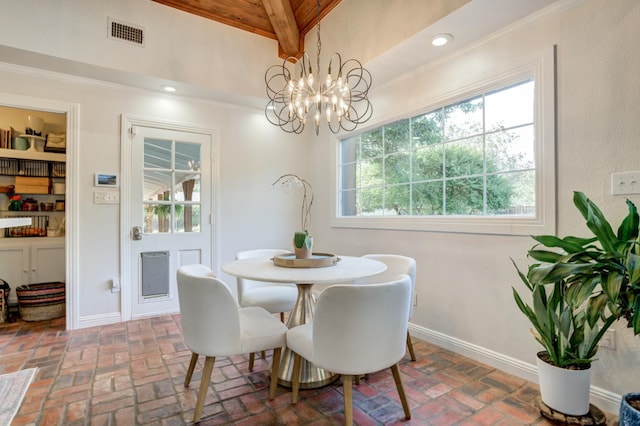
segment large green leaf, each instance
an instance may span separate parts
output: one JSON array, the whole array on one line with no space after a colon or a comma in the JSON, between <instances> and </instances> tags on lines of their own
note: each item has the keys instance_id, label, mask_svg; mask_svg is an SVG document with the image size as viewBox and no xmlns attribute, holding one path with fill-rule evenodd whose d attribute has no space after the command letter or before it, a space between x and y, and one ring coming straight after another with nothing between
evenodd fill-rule
<instances>
[{"instance_id":1,"label":"large green leaf","mask_svg":"<svg viewBox=\"0 0 640 426\"><path fill-rule=\"evenodd\" d=\"M639 227L640 225L640 220L636 206L629 200L627 199L626 203L628 207L628 214L622 222L618 230L618 239L624 242L635 240L638 238Z\"/></svg>"},{"instance_id":2,"label":"large green leaf","mask_svg":"<svg viewBox=\"0 0 640 426\"><path fill-rule=\"evenodd\" d=\"M613 271L606 275L606 279L602 281L601 285L604 293L609 300L614 303L617 303L618 299L625 277L625 276L615 271Z\"/></svg>"},{"instance_id":3,"label":"large green leaf","mask_svg":"<svg viewBox=\"0 0 640 426\"><path fill-rule=\"evenodd\" d=\"M629 275L629 284L632 285L636 284L640 282L640 256L636 254L629 252L626 261L626 267L628 271Z\"/></svg>"},{"instance_id":4,"label":"large green leaf","mask_svg":"<svg viewBox=\"0 0 640 426\"><path fill-rule=\"evenodd\" d=\"M528 317L530 321L534 322L535 320L535 316L531 310L523 301L515 288L512 287L512 290L514 298L517 304L517 305L521 311L523 313Z\"/></svg>"},{"instance_id":5,"label":"large green leaf","mask_svg":"<svg viewBox=\"0 0 640 426\"><path fill-rule=\"evenodd\" d=\"M522 273L513 259L511 259L511 261L515 268L519 276L524 283L530 291L533 291L533 287L528 280L524 274Z\"/></svg>"},{"instance_id":6,"label":"large green leaf","mask_svg":"<svg viewBox=\"0 0 640 426\"><path fill-rule=\"evenodd\" d=\"M537 261L549 263L554 263L561 259L564 256L561 254L556 252L545 250L530 250L528 253L529 257Z\"/></svg>"},{"instance_id":7,"label":"large green leaf","mask_svg":"<svg viewBox=\"0 0 640 426\"><path fill-rule=\"evenodd\" d=\"M636 296L635 301L633 305L633 315L631 321L631 325L634 331L635 336L636 335L640 334L640 296Z\"/></svg>"},{"instance_id":8,"label":"large green leaf","mask_svg":"<svg viewBox=\"0 0 640 426\"><path fill-rule=\"evenodd\" d=\"M582 329L583 340L579 346L579 350L578 354L580 359L592 359L596 354L598 348L597 343L601 338L600 329L597 324L592 328L588 324Z\"/></svg>"},{"instance_id":9,"label":"large green leaf","mask_svg":"<svg viewBox=\"0 0 640 426\"><path fill-rule=\"evenodd\" d=\"M568 305L574 309L578 309L582 305L590 298L599 282L599 277L591 277L589 278L577 280L568 287L565 293L565 299Z\"/></svg>"},{"instance_id":10,"label":"large green leaf","mask_svg":"<svg viewBox=\"0 0 640 426\"><path fill-rule=\"evenodd\" d=\"M533 236L532 238L547 247L555 247L560 248L564 250L568 253L572 253L584 250L583 246L579 244L577 239L562 239L555 236L549 235L542 235L538 236Z\"/></svg>"},{"instance_id":11,"label":"large green leaf","mask_svg":"<svg viewBox=\"0 0 640 426\"><path fill-rule=\"evenodd\" d=\"M533 312L534 312L536 321L535 322L539 327L539 332L544 335L548 335L551 326L551 322L548 316L548 302L546 296L545 290L543 286L535 286L532 295Z\"/></svg>"},{"instance_id":12,"label":"large green leaf","mask_svg":"<svg viewBox=\"0 0 640 426\"><path fill-rule=\"evenodd\" d=\"M574 192L574 203L585 219L588 227L598 239L602 247L606 251L614 251L618 240L610 225L598 207L581 192Z\"/></svg>"},{"instance_id":13,"label":"large green leaf","mask_svg":"<svg viewBox=\"0 0 640 426\"><path fill-rule=\"evenodd\" d=\"M585 248L589 246L593 242L597 241L597 237L583 238L571 236L567 236L562 239L567 242L579 245Z\"/></svg>"},{"instance_id":14,"label":"large green leaf","mask_svg":"<svg viewBox=\"0 0 640 426\"><path fill-rule=\"evenodd\" d=\"M594 327L597 322L601 317L604 309L607 303L607 298L605 294L600 294L591 298L587 305L587 311L586 318L588 323L590 327Z\"/></svg>"},{"instance_id":15,"label":"large green leaf","mask_svg":"<svg viewBox=\"0 0 640 426\"><path fill-rule=\"evenodd\" d=\"M592 265L588 263L573 264L561 263L555 263L553 264L549 264L537 266L537 267L530 270L528 277L529 281L535 284L540 283L553 283L564 280L573 275L580 274L590 274L592 271Z\"/></svg>"},{"instance_id":16,"label":"large green leaf","mask_svg":"<svg viewBox=\"0 0 640 426\"><path fill-rule=\"evenodd\" d=\"M540 324L538 318L531 308L526 304L525 304L516 290L512 287L514 298L519 308L529 320L538 333L533 336L549 354L553 362L557 364L559 356L554 346L552 337L556 334L548 328L549 323L548 318L544 317L544 324Z\"/></svg>"},{"instance_id":17,"label":"large green leaf","mask_svg":"<svg viewBox=\"0 0 640 426\"><path fill-rule=\"evenodd\" d=\"M571 334L572 318L572 314L570 308L565 308L560 314L558 324L558 328L561 334L567 338L570 338Z\"/></svg>"}]
</instances>

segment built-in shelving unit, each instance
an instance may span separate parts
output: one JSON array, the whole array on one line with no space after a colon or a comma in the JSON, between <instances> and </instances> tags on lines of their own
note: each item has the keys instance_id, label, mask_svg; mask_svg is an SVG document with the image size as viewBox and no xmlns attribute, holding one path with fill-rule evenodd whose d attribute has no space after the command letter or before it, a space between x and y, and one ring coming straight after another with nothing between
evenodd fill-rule
<instances>
[{"instance_id":1,"label":"built-in shelving unit","mask_svg":"<svg viewBox=\"0 0 640 426\"><path fill-rule=\"evenodd\" d=\"M8 218L27 217L31 219L32 224L28 226L0 229L0 236L19 238L43 237L53 234L47 230L61 227L65 217L65 201L66 153L45 151L46 136L48 132L60 134L64 134L66 121L63 114L55 114L32 110L24 110L0 106L0 128L12 130L2 130L3 146L0 150L0 218ZM20 130L25 117L35 117L46 125L42 128L42 136L28 135ZM19 195L21 200L12 202L15 195ZM25 147L24 139L31 139ZM28 208L25 201L29 201Z\"/></svg>"},{"instance_id":2,"label":"built-in shelving unit","mask_svg":"<svg viewBox=\"0 0 640 426\"><path fill-rule=\"evenodd\" d=\"M11 158L18 159L35 160L53 162L59 162L64 163L66 160L66 155L62 153L44 152L29 150L1 149L0 150L0 158Z\"/></svg>"},{"instance_id":3,"label":"built-in shelving unit","mask_svg":"<svg viewBox=\"0 0 640 426\"><path fill-rule=\"evenodd\" d=\"M63 112L54 112L46 106L41 110L35 104L29 108L0 105L0 215L0 224L8 227L0 230L0 268L3 278L13 289L22 284L66 281L66 261L65 214L66 170L65 137L67 133L67 115ZM21 201L30 198L36 201L37 209L32 210L14 209L9 209L10 197L20 195ZM8 304L17 311L16 292L11 290ZM29 124L38 123L38 127ZM15 193L20 189L25 191Z\"/></svg>"}]
</instances>

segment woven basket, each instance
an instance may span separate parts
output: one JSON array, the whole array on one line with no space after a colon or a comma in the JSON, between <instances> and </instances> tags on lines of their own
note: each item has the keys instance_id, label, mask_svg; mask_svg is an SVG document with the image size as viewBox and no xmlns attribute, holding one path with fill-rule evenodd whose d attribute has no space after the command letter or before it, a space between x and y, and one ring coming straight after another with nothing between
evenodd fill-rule
<instances>
[{"instance_id":1,"label":"woven basket","mask_svg":"<svg viewBox=\"0 0 640 426\"><path fill-rule=\"evenodd\" d=\"M8 318L8 301L9 295L11 288L4 280L0 279L0 324L6 322Z\"/></svg>"},{"instance_id":2,"label":"woven basket","mask_svg":"<svg viewBox=\"0 0 640 426\"><path fill-rule=\"evenodd\" d=\"M7 322L8 318L8 308L4 294L4 290L0 289L0 324Z\"/></svg>"},{"instance_id":3,"label":"woven basket","mask_svg":"<svg viewBox=\"0 0 640 426\"><path fill-rule=\"evenodd\" d=\"M47 283L43 283L24 285L17 287L16 290L20 317L25 321L39 321L52 319L64 316L66 311L65 306L65 283L59 282L51 282Z\"/></svg>"}]
</instances>

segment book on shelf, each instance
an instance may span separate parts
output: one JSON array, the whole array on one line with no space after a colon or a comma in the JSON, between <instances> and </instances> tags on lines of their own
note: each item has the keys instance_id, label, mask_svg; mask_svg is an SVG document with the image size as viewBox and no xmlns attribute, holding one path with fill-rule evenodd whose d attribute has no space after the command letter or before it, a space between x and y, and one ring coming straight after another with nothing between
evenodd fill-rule
<instances>
[{"instance_id":1,"label":"book on shelf","mask_svg":"<svg viewBox=\"0 0 640 426\"><path fill-rule=\"evenodd\" d=\"M0 148L5 149L6 149L10 148L11 142L11 132L10 130L0 129Z\"/></svg>"},{"instance_id":2,"label":"book on shelf","mask_svg":"<svg viewBox=\"0 0 640 426\"><path fill-rule=\"evenodd\" d=\"M12 129L0 129L0 148L3 149L12 149L12 142L15 137L17 137L18 133L15 129L11 128Z\"/></svg>"}]
</instances>

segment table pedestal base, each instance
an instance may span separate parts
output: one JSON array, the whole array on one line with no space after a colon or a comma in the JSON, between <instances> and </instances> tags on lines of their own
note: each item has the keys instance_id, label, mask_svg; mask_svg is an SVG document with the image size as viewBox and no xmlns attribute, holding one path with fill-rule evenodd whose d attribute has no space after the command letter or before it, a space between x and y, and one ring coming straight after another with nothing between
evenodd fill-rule
<instances>
[{"instance_id":1,"label":"table pedestal base","mask_svg":"<svg viewBox=\"0 0 640 426\"><path fill-rule=\"evenodd\" d=\"M324 369L315 366L304 358L301 360L300 383L300 389L312 389L322 387L332 383L339 378L339 375L330 372ZM282 353L278 383L281 386L292 388L293 353L290 349L286 348Z\"/></svg>"},{"instance_id":2,"label":"table pedestal base","mask_svg":"<svg viewBox=\"0 0 640 426\"><path fill-rule=\"evenodd\" d=\"M314 297L311 291L313 284L303 283L296 284L298 291L298 295L296 303L290 314L287 324L288 329L296 326L308 323L312 321L314 311L315 303ZM339 375L333 373L321 368L315 366L303 358L301 363L300 384L300 389L309 389L321 387L331 383L338 379ZM285 348L282 353L278 379L278 383L283 386L288 387L292 387L293 353L290 349Z\"/></svg>"}]
</instances>

